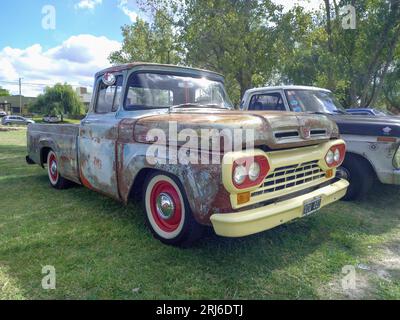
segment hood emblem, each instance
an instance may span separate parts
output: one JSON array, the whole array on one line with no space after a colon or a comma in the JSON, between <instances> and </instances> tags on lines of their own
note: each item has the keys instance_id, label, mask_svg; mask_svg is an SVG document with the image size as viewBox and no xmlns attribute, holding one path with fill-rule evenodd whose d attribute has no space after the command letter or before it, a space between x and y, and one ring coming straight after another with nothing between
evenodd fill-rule
<instances>
[{"instance_id":1,"label":"hood emblem","mask_svg":"<svg viewBox=\"0 0 400 320\"><path fill-rule=\"evenodd\" d=\"M388 133L389 135L392 130L392 128L388 127L386 127L382 129L383 132L388 135Z\"/></svg>"},{"instance_id":2,"label":"hood emblem","mask_svg":"<svg viewBox=\"0 0 400 320\"><path fill-rule=\"evenodd\" d=\"M302 138L307 140L311 138L311 128L307 126L304 126L300 128L300 133Z\"/></svg>"}]
</instances>

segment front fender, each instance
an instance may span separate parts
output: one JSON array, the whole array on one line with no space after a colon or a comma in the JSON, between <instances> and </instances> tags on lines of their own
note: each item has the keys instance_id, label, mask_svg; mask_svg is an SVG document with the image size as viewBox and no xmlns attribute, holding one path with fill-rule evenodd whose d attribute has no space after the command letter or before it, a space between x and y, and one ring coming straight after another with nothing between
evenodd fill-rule
<instances>
[{"instance_id":1,"label":"front fender","mask_svg":"<svg viewBox=\"0 0 400 320\"><path fill-rule=\"evenodd\" d=\"M221 165L214 165L190 164L186 165L178 164L159 164L150 165L146 157L146 151L149 146L144 144L118 144L118 180L120 196L125 203L129 202L129 197L133 190L135 182L138 177L140 172L147 169L156 170L175 176L180 182L186 194L190 206L196 221L202 224L210 224L210 216L214 213L232 210L229 195L222 184L222 174Z\"/></svg>"}]
</instances>

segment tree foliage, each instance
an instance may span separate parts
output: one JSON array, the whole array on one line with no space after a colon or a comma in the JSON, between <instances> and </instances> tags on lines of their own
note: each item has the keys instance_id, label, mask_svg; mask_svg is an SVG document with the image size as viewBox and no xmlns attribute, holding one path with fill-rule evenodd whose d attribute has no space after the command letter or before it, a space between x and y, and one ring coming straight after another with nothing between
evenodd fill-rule
<instances>
[{"instance_id":1,"label":"tree foliage","mask_svg":"<svg viewBox=\"0 0 400 320\"><path fill-rule=\"evenodd\" d=\"M209 69L223 73L227 80L228 91L233 101L238 102L246 89L256 86L278 84L314 85L332 89L346 106L367 106L384 103L400 110L398 98L400 23L400 0L323 0L318 10L308 12L298 4L288 11L268 0L142 0L142 9L153 17L151 24L140 19L132 25L123 27L124 42L122 50L112 54L110 60L114 63L141 61L181 64ZM341 10L347 5L354 5L356 13L356 29L344 29L342 25L345 13Z\"/></svg>"},{"instance_id":2,"label":"tree foliage","mask_svg":"<svg viewBox=\"0 0 400 320\"><path fill-rule=\"evenodd\" d=\"M36 102L29 107L31 112L39 113L45 115L60 115L62 116L66 114L71 115L80 115L84 113L84 106L79 97L70 85L66 84L57 84L53 87L46 87L44 94L38 96Z\"/></svg>"},{"instance_id":3,"label":"tree foliage","mask_svg":"<svg viewBox=\"0 0 400 320\"><path fill-rule=\"evenodd\" d=\"M7 90L1 87L0 88L0 96L10 96L10 92Z\"/></svg>"}]
</instances>

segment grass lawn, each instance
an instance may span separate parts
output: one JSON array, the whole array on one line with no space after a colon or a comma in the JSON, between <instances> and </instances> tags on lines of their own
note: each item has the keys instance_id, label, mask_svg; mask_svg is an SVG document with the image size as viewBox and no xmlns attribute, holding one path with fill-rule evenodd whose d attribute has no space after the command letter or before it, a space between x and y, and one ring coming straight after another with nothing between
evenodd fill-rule
<instances>
[{"instance_id":1,"label":"grass lawn","mask_svg":"<svg viewBox=\"0 0 400 320\"><path fill-rule=\"evenodd\" d=\"M322 210L317 215L285 225L261 234L241 239L226 239L210 234L194 247L186 250L166 246L153 239L145 226L143 212L138 205L123 206L119 203L81 187L75 187L65 191L50 189L45 171L39 167L25 165L25 129L14 132L0 132L0 299L200 299L236 299L240 298L269 299L349 299L353 298L400 299L400 187L377 185L367 201L356 203L340 202ZM56 268L57 282L56 290L42 290L42 266L51 265ZM356 266L356 289L342 290L342 268L347 265Z\"/></svg>"}]
</instances>

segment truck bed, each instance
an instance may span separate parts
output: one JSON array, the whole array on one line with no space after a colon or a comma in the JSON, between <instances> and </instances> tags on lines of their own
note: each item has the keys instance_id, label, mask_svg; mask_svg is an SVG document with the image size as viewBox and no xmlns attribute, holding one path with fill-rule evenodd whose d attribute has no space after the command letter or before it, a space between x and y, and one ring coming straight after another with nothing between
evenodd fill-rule
<instances>
[{"instance_id":1,"label":"truck bed","mask_svg":"<svg viewBox=\"0 0 400 320\"><path fill-rule=\"evenodd\" d=\"M70 180L79 183L79 174L77 142L79 131L79 125L69 124L33 124L28 127L27 135L28 157L35 163L43 166L47 161L47 154L50 149L54 150L59 157L58 162L60 174Z\"/></svg>"}]
</instances>

